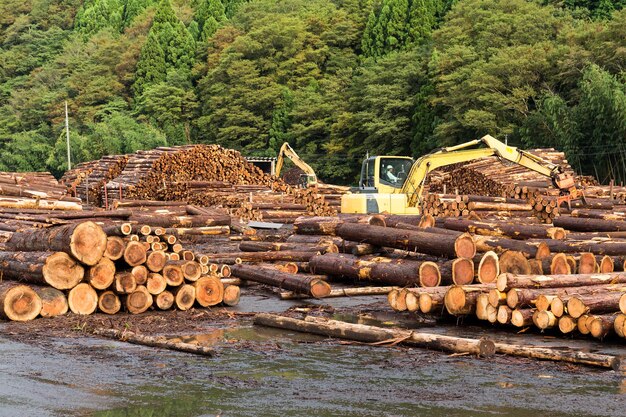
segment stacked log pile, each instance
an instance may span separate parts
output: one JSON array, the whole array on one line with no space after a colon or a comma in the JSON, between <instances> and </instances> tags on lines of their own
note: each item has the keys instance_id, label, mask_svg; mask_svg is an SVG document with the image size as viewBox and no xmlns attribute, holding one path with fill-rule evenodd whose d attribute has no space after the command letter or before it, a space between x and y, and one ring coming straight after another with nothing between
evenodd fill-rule
<instances>
[{"instance_id":1,"label":"stacked log pile","mask_svg":"<svg viewBox=\"0 0 626 417\"><path fill-rule=\"evenodd\" d=\"M79 210L82 209L79 199L72 197L67 193L67 189L56 180L50 173L44 172L17 173L5 172L0 172L0 208L33 209Z\"/></svg>"},{"instance_id":2,"label":"stacked log pile","mask_svg":"<svg viewBox=\"0 0 626 417\"><path fill-rule=\"evenodd\" d=\"M69 310L76 314L93 314L96 310L111 315L123 310L136 315L151 308L163 310L172 308L187 310L196 304L205 308L216 304L233 305L239 301L239 287L223 285L221 278L230 276L230 267L211 264L207 258L184 249L175 236L167 233L177 229L127 223L102 227L91 221L81 221L46 228L21 230L13 233L0 252L0 273L3 279L0 289L0 316L12 320L31 320L38 316L49 317L65 314Z\"/></svg>"},{"instance_id":3,"label":"stacked log pile","mask_svg":"<svg viewBox=\"0 0 626 417\"><path fill-rule=\"evenodd\" d=\"M59 182L69 188L72 195L79 198L85 204L100 207L104 206L104 202L103 187L107 182L120 175L127 163L128 159L128 155L107 155L98 160L86 162L79 164L73 169L66 172Z\"/></svg>"}]
</instances>

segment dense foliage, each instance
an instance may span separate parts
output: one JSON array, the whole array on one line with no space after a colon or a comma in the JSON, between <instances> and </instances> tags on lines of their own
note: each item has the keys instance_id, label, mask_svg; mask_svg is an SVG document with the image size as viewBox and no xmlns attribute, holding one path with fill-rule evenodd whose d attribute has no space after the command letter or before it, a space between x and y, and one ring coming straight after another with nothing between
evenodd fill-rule
<instances>
[{"instance_id":1,"label":"dense foliage","mask_svg":"<svg viewBox=\"0 0 626 417\"><path fill-rule=\"evenodd\" d=\"M288 141L325 181L353 183L365 154L420 155L436 147L460 143L488 133L523 147L551 146L563 149L576 169L606 179L626 180L626 52L626 1L422 0L2 0L0 10L0 170L50 170L59 176L67 168L64 123L65 101L69 106L72 161L77 162L164 145L192 143L217 143L254 155L275 155L283 141Z\"/></svg>"}]
</instances>

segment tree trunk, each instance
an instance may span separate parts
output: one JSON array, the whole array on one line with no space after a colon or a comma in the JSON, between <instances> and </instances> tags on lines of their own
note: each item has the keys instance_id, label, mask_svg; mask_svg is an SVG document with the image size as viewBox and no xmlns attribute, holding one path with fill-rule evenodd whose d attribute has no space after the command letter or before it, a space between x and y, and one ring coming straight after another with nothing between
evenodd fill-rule
<instances>
[{"instance_id":1,"label":"tree trunk","mask_svg":"<svg viewBox=\"0 0 626 417\"><path fill-rule=\"evenodd\" d=\"M220 303L223 301L225 289L219 277L215 276L203 276L192 284L195 288L195 293L196 301L203 307L209 307Z\"/></svg>"},{"instance_id":2,"label":"tree trunk","mask_svg":"<svg viewBox=\"0 0 626 417\"><path fill-rule=\"evenodd\" d=\"M94 265L102 258L107 246L107 236L99 226L92 222L83 222L64 225L56 227L43 229L31 229L19 232L15 232L7 243L7 248L14 251L56 251L65 252L71 255L76 259L85 264L90 266Z\"/></svg>"},{"instance_id":3,"label":"tree trunk","mask_svg":"<svg viewBox=\"0 0 626 417\"><path fill-rule=\"evenodd\" d=\"M511 250L520 252L527 258L542 258L550 255L550 248L545 244L536 243L536 244L529 243L528 241L521 241L507 238L486 236L474 236L474 240L476 245L477 251L482 252L492 251L498 254L500 254L507 250Z\"/></svg>"},{"instance_id":4,"label":"tree trunk","mask_svg":"<svg viewBox=\"0 0 626 417\"><path fill-rule=\"evenodd\" d=\"M168 286L174 287L178 287L184 283L184 274L181 267L176 262L180 261L168 261L162 271L162 274L165 279Z\"/></svg>"},{"instance_id":5,"label":"tree trunk","mask_svg":"<svg viewBox=\"0 0 626 417\"><path fill-rule=\"evenodd\" d=\"M75 260L67 254L63 252L0 252L0 271L5 279L12 279L35 284L46 284L61 290L70 289L74 287L84 278L85 272L83 267Z\"/></svg>"},{"instance_id":6,"label":"tree trunk","mask_svg":"<svg viewBox=\"0 0 626 417\"><path fill-rule=\"evenodd\" d=\"M99 310L106 314L113 315L120 311L121 307L121 302L118 296L112 291L105 291L99 295L98 300L98 306Z\"/></svg>"},{"instance_id":7,"label":"tree trunk","mask_svg":"<svg viewBox=\"0 0 626 417\"><path fill-rule=\"evenodd\" d=\"M71 289L68 295L68 304L70 309L74 314L85 315L90 315L96 310L98 303L98 296L95 290L87 283L82 283Z\"/></svg>"},{"instance_id":8,"label":"tree trunk","mask_svg":"<svg viewBox=\"0 0 626 417\"><path fill-rule=\"evenodd\" d=\"M244 265L234 265L231 267L233 276L243 279L254 281L304 294L310 295L316 298L322 298L329 294L331 289L329 284L317 278L313 277L300 276L297 274L289 274L270 269Z\"/></svg>"},{"instance_id":9,"label":"tree trunk","mask_svg":"<svg viewBox=\"0 0 626 417\"><path fill-rule=\"evenodd\" d=\"M459 218L445 218L444 227L448 229L464 232L468 232L481 235L506 237L514 239L523 240L530 238L539 238L564 239L566 234L564 228L552 227L547 227L540 225L532 225L508 222L494 221L476 221Z\"/></svg>"},{"instance_id":10,"label":"tree trunk","mask_svg":"<svg viewBox=\"0 0 626 417\"><path fill-rule=\"evenodd\" d=\"M626 273L600 274L551 275L518 275L507 273L502 273L497 280L497 288L501 291L507 291L513 288L551 288L581 286L622 283L626 283Z\"/></svg>"},{"instance_id":11,"label":"tree trunk","mask_svg":"<svg viewBox=\"0 0 626 417\"><path fill-rule=\"evenodd\" d=\"M0 282L0 317L14 321L29 321L35 319L40 313L42 309L42 300L33 289L25 285L21 285L14 282Z\"/></svg>"}]
</instances>

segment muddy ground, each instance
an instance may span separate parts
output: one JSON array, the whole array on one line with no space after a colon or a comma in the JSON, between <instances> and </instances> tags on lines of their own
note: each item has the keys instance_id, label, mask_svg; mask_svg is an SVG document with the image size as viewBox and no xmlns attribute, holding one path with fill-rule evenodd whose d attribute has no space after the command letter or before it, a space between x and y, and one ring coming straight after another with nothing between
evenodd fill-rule
<instances>
[{"instance_id":1,"label":"muddy ground","mask_svg":"<svg viewBox=\"0 0 626 417\"><path fill-rule=\"evenodd\" d=\"M244 288L240 304L237 308L163 312L138 315L119 315L67 316L24 323L0 323L0 416L225 416L474 416L492 415L529 416L626 416L626 383L623 376L611 370L501 356L486 359L448 354L401 346L377 347L251 325L254 312L286 312L293 315L308 313L373 324L425 327L430 331L477 337L488 334L501 340L584 349L616 354L626 353L619 341L602 343L536 334L518 335L509 331L497 331L481 326L434 323L431 319L389 312L382 297L330 299L311 301L281 301L262 287ZM208 357L146 347L94 336L89 333L94 328L125 329L151 335L165 335L171 338L212 347L217 355Z\"/></svg>"}]
</instances>

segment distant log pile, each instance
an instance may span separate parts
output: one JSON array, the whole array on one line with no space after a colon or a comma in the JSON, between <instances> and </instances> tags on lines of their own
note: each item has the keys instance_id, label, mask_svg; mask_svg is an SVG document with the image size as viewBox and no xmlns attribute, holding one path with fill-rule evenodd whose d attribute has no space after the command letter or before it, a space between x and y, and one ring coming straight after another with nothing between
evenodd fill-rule
<instances>
[{"instance_id":1,"label":"distant log pile","mask_svg":"<svg viewBox=\"0 0 626 417\"><path fill-rule=\"evenodd\" d=\"M116 200L141 200L184 201L189 204L208 207L213 206L225 207L245 218L257 220L287 219L298 217L291 214L280 217L268 212L265 217L260 211L243 207L243 203L284 203L297 204L305 207L305 213L319 215L333 214L337 211L326 202L323 195L314 188L305 190L293 188L281 180L266 174L243 158L239 152L216 145L190 145L178 147L162 147L121 157L109 156L79 166L65 175L64 182L86 201L88 197L93 204L99 203L108 207ZM339 198L331 198L334 207L339 206Z\"/></svg>"},{"instance_id":2,"label":"distant log pile","mask_svg":"<svg viewBox=\"0 0 626 417\"><path fill-rule=\"evenodd\" d=\"M100 159L79 164L74 168L66 172L61 179L60 182L70 188L70 191L84 203L97 207L102 207L104 204L103 188L106 183L120 175L127 163L128 159L128 155L110 155L105 156Z\"/></svg>"},{"instance_id":3,"label":"distant log pile","mask_svg":"<svg viewBox=\"0 0 626 417\"><path fill-rule=\"evenodd\" d=\"M79 210L83 209L79 199L70 196L67 192L67 188L60 184L50 173L44 172L16 173L4 172L0 172L0 208L31 209Z\"/></svg>"}]
</instances>

